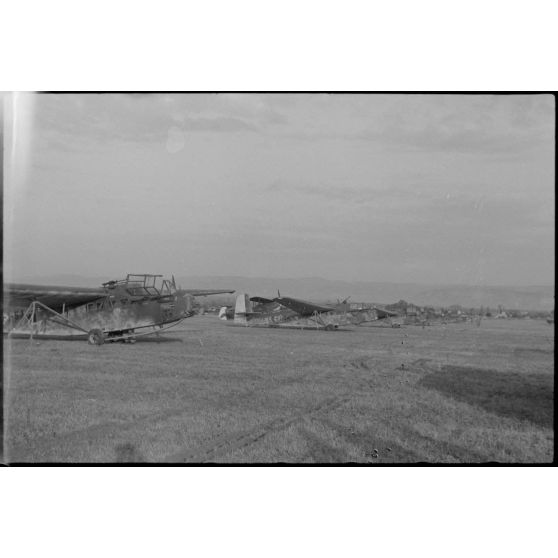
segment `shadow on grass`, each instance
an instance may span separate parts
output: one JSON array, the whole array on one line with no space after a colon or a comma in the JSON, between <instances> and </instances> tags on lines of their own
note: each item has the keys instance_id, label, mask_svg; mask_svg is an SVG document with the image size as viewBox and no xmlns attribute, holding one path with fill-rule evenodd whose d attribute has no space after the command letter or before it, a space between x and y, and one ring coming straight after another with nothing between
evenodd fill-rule
<instances>
[{"instance_id":1,"label":"shadow on grass","mask_svg":"<svg viewBox=\"0 0 558 558\"><path fill-rule=\"evenodd\" d=\"M418 383L424 387L436 390L456 400L463 401L471 405L477 406L496 414L521 420L526 420L546 428L553 428L553 406L554 388L552 375L507 373L489 369L472 368L448 365L437 371L426 376Z\"/></svg>"},{"instance_id":2,"label":"shadow on grass","mask_svg":"<svg viewBox=\"0 0 558 558\"><path fill-rule=\"evenodd\" d=\"M140 463L145 461L144 457L139 451L134 444L130 443L125 443L119 445L115 447L115 459L116 463Z\"/></svg>"},{"instance_id":3,"label":"shadow on grass","mask_svg":"<svg viewBox=\"0 0 558 558\"><path fill-rule=\"evenodd\" d=\"M162 336L158 337L154 335L149 336L138 337L135 342L139 343L182 343L183 339L175 337Z\"/></svg>"}]
</instances>

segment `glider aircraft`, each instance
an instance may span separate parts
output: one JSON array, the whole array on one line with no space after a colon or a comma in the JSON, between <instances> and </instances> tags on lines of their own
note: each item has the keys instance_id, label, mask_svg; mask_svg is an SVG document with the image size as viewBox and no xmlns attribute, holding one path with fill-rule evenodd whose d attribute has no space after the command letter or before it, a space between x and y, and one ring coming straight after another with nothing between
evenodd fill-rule
<instances>
[{"instance_id":1,"label":"glider aircraft","mask_svg":"<svg viewBox=\"0 0 558 558\"><path fill-rule=\"evenodd\" d=\"M398 315L394 312L378 308L358 309L351 308L347 298L336 305L322 305L311 302L289 297L282 297L278 291L278 297L271 299L258 296L250 297L246 294L241 294L237 296L233 320L234 324L256 327L281 327L301 329L313 329L336 330L341 326L350 325L356 325ZM220 313L221 319L227 319L231 315L225 307Z\"/></svg>"},{"instance_id":2,"label":"glider aircraft","mask_svg":"<svg viewBox=\"0 0 558 558\"><path fill-rule=\"evenodd\" d=\"M128 274L125 279L105 282L100 288L88 288L19 284L5 284L4 289L4 334L16 338L69 339L87 339L90 344L101 344L107 341L120 341L135 342L135 337L163 332L195 314L194 297L228 293L234 293L234 290L177 289L174 278L164 280L162 275L140 274Z\"/></svg>"}]
</instances>

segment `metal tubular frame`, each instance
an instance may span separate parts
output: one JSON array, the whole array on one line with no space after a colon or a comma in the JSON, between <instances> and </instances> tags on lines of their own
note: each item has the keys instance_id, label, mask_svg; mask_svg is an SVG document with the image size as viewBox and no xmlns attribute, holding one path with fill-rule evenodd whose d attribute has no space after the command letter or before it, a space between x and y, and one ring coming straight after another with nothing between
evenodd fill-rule
<instances>
[{"instance_id":1,"label":"metal tubular frame","mask_svg":"<svg viewBox=\"0 0 558 558\"><path fill-rule=\"evenodd\" d=\"M33 301L27 309L22 317L12 329L10 333L16 329L27 326L30 330L30 339L32 339L34 334L39 333L36 329L35 315L38 307L55 316L55 319L49 318L54 322L58 324L72 329L76 329L87 334L87 330L84 329L53 309L38 301Z\"/></svg>"}]
</instances>

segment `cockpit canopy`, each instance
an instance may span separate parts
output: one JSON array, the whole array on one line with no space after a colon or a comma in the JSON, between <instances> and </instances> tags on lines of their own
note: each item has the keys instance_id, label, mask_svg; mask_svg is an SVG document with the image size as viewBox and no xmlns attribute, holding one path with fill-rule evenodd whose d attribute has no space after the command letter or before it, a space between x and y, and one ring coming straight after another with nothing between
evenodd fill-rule
<instances>
[{"instance_id":1,"label":"cockpit canopy","mask_svg":"<svg viewBox=\"0 0 558 558\"><path fill-rule=\"evenodd\" d=\"M109 281L102 285L109 293L112 291L125 292L130 296L135 298L139 297L143 298L167 296L176 292L176 286L173 276L172 280L166 279L158 279L163 277L162 275L144 274L128 274L126 279Z\"/></svg>"}]
</instances>

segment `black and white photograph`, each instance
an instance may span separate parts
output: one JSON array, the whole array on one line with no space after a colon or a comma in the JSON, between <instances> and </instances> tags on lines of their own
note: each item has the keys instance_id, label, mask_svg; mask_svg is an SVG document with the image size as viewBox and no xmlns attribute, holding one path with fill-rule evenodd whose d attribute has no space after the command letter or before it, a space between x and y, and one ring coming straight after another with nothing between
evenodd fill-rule
<instances>
[{"instance_id":1,"label":"black and white photograph","mask_svg":"<svg viewBox=\"0 0 558 558\"><path fill-rule=\"evenodd\" d=\"M331 464L388 465L551 464L554 452L555 96L543 93L156 93L8 93L4 93L3 200L4 463L11 464Z\"/></svg>"},{"instance_id":2,"label":"black and white photograph","mask_svg":"<svg viewBox=\"0 0 558 558\"><path fill-rule=\"evenodd\" d=\"M557 484L554 429L556 135L555 8L548 0L447 2L298 0L84 2L24 0L2 4L0 95L0 184L2 192L3 368L0 385L0 520L4 555L55 558L114 556L327 557L445 558L546 556L552 554Z\"/></svg>"}]
</instances>

